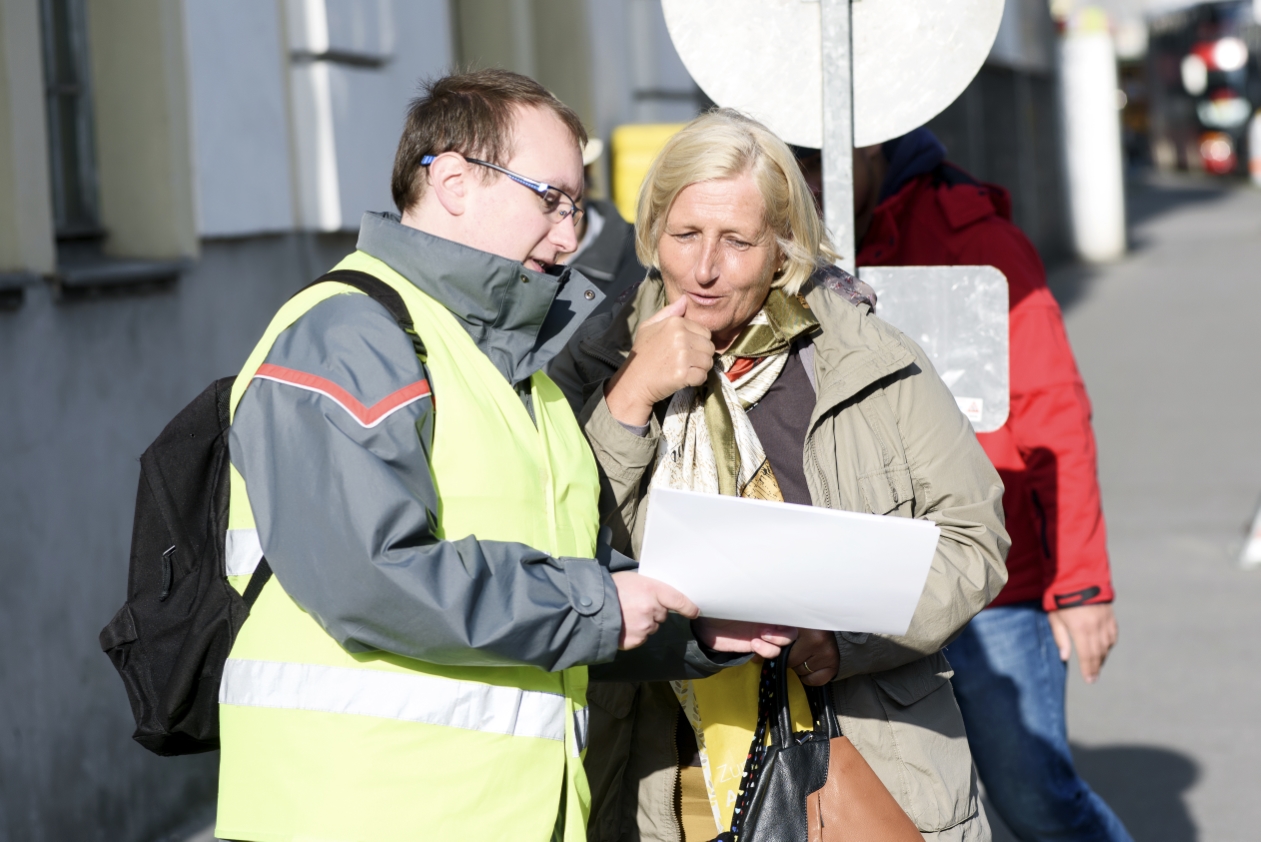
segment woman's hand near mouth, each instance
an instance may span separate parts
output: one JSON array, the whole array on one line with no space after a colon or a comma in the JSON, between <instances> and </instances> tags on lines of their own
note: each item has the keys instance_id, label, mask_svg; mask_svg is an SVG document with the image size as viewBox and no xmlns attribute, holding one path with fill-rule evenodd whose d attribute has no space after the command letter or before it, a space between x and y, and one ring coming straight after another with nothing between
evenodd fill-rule
<instances>
[{"instance_id":1,"label":"woman's hand near mouth","mask_svg":"<svg viewBox=\"0 0 1261 842\"><path fill-rule=\"evenodd\" d=\"M611 414L624 425L641 426L648 422L655 404L685 387L702 385L714 363L715 348L708 329L685 317L691 300L685 294L639 326L629 358L605 386L605 398Z\"/></svg>"}]
</instances>

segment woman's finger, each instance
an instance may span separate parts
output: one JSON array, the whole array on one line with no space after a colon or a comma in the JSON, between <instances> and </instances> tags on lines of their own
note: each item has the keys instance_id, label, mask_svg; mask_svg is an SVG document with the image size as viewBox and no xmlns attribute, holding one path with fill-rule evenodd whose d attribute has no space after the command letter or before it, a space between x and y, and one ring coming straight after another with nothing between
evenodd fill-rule
<instances>
[{"instance_id":1,"label":"woman's finger","mask_svg":"<svg viewBox=\"0 0 1261 842\"><path fill-rule=\"evenodd\" d=\"M667 306L642 323L639 329L651 326L670 318L684 316L686 312L688 301L686 296L681 296L675 302Z\"/></svg>"},{"instance_id":2,"label":"woman's finger","mask_svg":"<svg viewBox=\"0 0 1261 842\"><path fill-rule=\"evenodd\" d=\"M750 649L757 655L764 659L768 660L778 657L782 651L781 647L768 642L760 638L755 638L750 641Z\"/></svg>"}]
</instances>

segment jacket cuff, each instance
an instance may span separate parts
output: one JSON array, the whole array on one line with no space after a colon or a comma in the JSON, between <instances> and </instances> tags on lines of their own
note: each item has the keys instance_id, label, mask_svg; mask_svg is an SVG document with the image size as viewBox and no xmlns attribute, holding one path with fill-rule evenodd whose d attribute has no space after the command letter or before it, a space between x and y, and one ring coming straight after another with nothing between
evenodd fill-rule
<instances>
[{"instance_id":1,"label":"jacket cuff","mask_svg":"<svg viewBox=\"0 0 1261 842\"><path fill-rule=\"evenodd\" d=\"M612 533L610 528L606 526L601 528L598 537L595 555L598 562L612 573L628 571L637 571L639 566L637 561L612 547Z\"/></svg>"},{"instance_id":2,"label":"jacket cuff","mask_svg":"<svg viewBox=\"0 0 1261 842\"><path fill-rule=\"evenodd\" d=\"M870 637L870 633L835 632L834 636L838 647L839 659L838 674L834 680L840 680L869 672L869 650L865 647Z\"/></svg>"},{"instance_id":3,"label":"jacket cuff","mask_svg":"<svg viewBox=\"0 0 1261 842\"><path fill-rule=\"evenodd\" d=\"M617 590L608 566L595 559L565 557L560 559L566 578L569 602L573 610L583 619L579 622L592 624L596 633L594 652L584 663L601 663L610 661L616 656L621 629L621 613Z\"/></svg>"},{"instance_id":4,"label":"jacket cuff","mask_svg":"<svg viewBox=\"0 0 1261 842\"><path fill-rule=\"evenodd\" d=\"M656 633L650 636L644 645L633 650L618 652L615 662L593 666L590 672L592 682L609 681L634 682L700 679L713 675L725 668L740 665L751 659L752 654L730 654L713 652L704 648L696 639L688 619L672 612Z\"/></svg>"},{"instance_id":5,"label":"jacket cuff","mask_svg":"<svg viewBox=\"0 0 1261 842\"><path fill-rule=\"evenodd\" d=\"M1067 608L1110 603L1114 600L1114 592L1110 584L1105 583L1101 585L1095 585L1074 589L1069 585L1070 589L1051 591L1046 592L1043 597L1043 609L1048 612Z\"/></svg>"},{"instance_id":6,"label":"jacket cuff","mask_svg":"<svg viewBox=\"0 0 1261 842\"><path fill-rule=\"evenodd\" d=\"M650 418L647 431L642 436L627 428L611 414L601 389L588 402L582 413L582 426L592 444L602 450L617 454L617 462L620 472L637 479L654 459L661 434L660 426L655 415ZM600 466L609 472L610 465L603 459Z\"/></svg>"},{"instance_id":7,"label":"jacket cuff","mask_svg":"<svg viewBox=\"0 0 1261 842\"><path fill-rule=\"evenodd\" d=\"M724 669L740 665L752 659L753 653L726 653L713 650L696 639L693 631L691 638L688 642L684 655L684 661L689 673L694 673L706 676L715 674Z\"/></svg>"}]
</instances>

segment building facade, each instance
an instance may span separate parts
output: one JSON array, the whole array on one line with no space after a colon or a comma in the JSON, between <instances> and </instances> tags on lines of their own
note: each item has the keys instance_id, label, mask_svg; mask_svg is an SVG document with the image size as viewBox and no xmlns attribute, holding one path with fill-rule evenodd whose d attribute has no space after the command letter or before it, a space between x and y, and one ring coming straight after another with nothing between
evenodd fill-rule
<instances>
[{"instance_id":1,"label":"building facade","mask_svg":"<svg viewBox=\"0 0 1261 842\"><path fill-rule=\"evenodd\" d=\"M673 52L658 0L0 0L0 395L0 568L7 579L0 606L10 637L0 662L0 839L152 842L209 822L215 794L216 755L158 759L130 740L132 721L122 685L95 640L124 597L138 456L172 416L214 378L237 371L278 305L351 249L362 212L390 209L389 177L395 144L418 79L458 66L500 65L535 76L578 111L594 135L606 139L620 123L686 121L708 104ZM1044 199L1022 200L1024 185L1047 177L1045 168L1018 158L1029 132L1041 144L1039 76L1023 89L1019 68L996 65L981 76L980 113L972 91L935 123L961 163L989 179L1015 180L1019 221L1040 220ZM1012 164L996 151L1014 148Z\"/></svg>"}]
</instances>

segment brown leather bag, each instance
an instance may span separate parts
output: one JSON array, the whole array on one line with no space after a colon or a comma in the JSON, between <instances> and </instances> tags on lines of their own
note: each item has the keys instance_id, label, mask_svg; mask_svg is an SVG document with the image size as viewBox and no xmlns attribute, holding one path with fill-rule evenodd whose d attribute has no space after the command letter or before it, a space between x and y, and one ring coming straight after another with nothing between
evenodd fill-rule
<instances>
[{"instance_id":1,"label":"brown leather bag","mask_svg":"<svg viewBox=\"0 0 1261 842\"><path fill-rule=\"evenodd\" d=\"M922 835L847 737L837 736L830 740L828 776L824 786L807 796L808 842L922 842Z\"/></svg>"}]
</instances>

